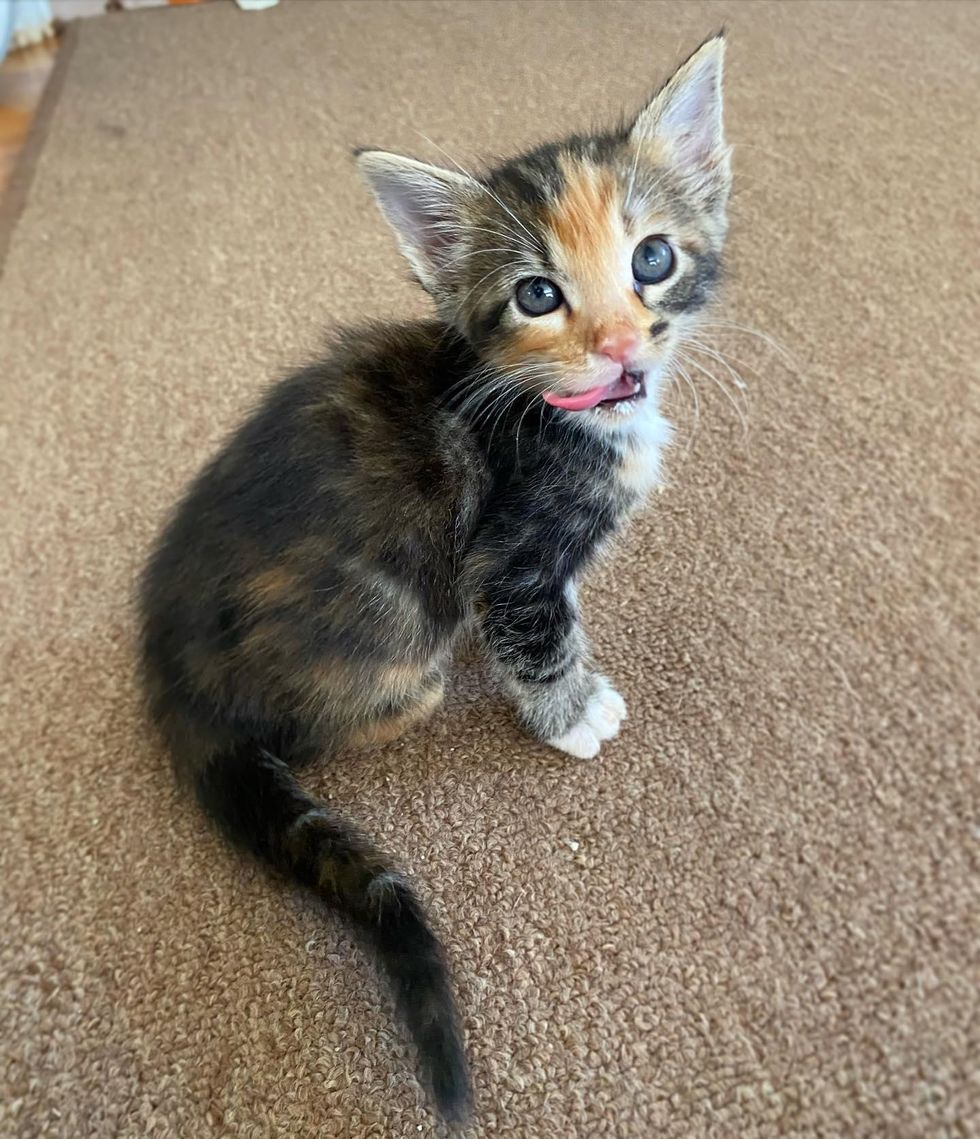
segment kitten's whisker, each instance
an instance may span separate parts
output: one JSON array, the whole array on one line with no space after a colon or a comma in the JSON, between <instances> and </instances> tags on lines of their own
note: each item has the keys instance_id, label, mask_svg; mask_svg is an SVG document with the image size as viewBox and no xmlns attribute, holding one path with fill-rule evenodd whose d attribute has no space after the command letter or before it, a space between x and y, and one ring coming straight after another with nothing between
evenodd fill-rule
<instances>
[{"instance_id":1,"label":"kitten's whisker","mask_svg":"<svg viewBox=\"0 0 980 1139\"><path fill-rule=\"evenodd\" d=\"M715 353L724 360L731 362L739 367L748 370L761 381L766 379L766 375L754 365L735 357L730 353L724 351L716 345L707 345L700 340L687 336L683 338L687 343L709 354Z\"/></svg>"},{"instance_id":2,"label":"kitten's whisker","mask_svg":"<svg viewBox=\"0 0 980 1139\"><path fill-rule=\"evenodd\" d=\"M510 241L512 245L503 250L512 254L516 251L511 246L516 246L518 252L530 254L536 262L539 258L538 252L529 248L523 238L512 230L489 226L463 224L447 219L441 219L425 223L420 228L449 236L460 238L467 238L476 233L484 233L499 239Z\"/></svg>"},{"instance_id":3,"label":"kitten's whisker","mask_svg":"<svg viewBox=\"0 0 980 1139\"><path fill-rule=\"evenodd\" d=\"M528 403L518 422L515 440L515 452L518 465L520 465L520 435L523 422L528 412L536 404L540 405L541 422L543 425L543 411L545 404L541 397L548 388L544 386L534 385L531 393L533 397ZM543 378L549 380L556 379L557 370L553 369L551 375Z\"/></svg>"},{"instance_id":4,"label":"kitten's whisker","mask_svg":"<svg viewBox=\"0 0 980 1139\"><path fill-rule=\"evenodd\" d=\"M499 421L500 415L520 394L520 389L508 385L495 392L494 397L489 404L478 412L471 420L474 428L481 429L485 427L494 413L498 413L496 422ZM492 439L493 431L491 431L488 442Z\"/></svg>"},{"instance_id":5,"label":"kitten's whisker","mask_svg":"<svg viewBox=\"0 0 980 1139\"><path fill-rule=\"evenodd\" d=\"M486 233L498 239L510 242L511 246L506 250L514 256L522 256L528 259L536 269L540 264L540 252L529 247L521 235L511 230L484 226L482 227L472 227L469 232L481 232Z\"/></svg>"},{"instance_id":6,"label":"kitten's whisker","mask_svg":"<svg viewBox=\"0 0 980 1139\"><path fill-rule=\"evenodd\" d=\"M698 369L701 373L710 378L729 401L736 413L741 423L744 437L748 437L748 422L742 409L729 390L728 386L722 382L720 378L708 369L694 357L678 348L678 354L686 364Z\"/></svg>"},{"instance_id":7,"label":"kitten's whisker","mask_svg":"<svg viewBox=\"0 0 980 1139\"><path fill-rule=\"evenodd\" d=\"M454 256L454 263L462 262L468 259L482 254L499 253L513 255L513 249L505 247L477 247L463 252Z\"/></svg>"},{"instance_id":8,"label":"kitten's whisker","mask_svg":"<svg viewBox=\"0 0 980 1139\"><path fill-rule=\"evenodd\" d=\"M633 145L634 154L629 176L628 186L624 199L624 204L628 210L632 207L639 213L642 207L641 201L634 204L632 198L636 174L638 169L640 154L640 145Z\"/></svg>"},{"instance_id":9,"label":"kitten's whisker","mask_svg":"<svg viewBox=\"0 0 980 1139\"><path fill-rule=\"evenodd\" d=\"M503 418L509 411L521 396L526 393L520 388L515 388L511 398L502 405L489 432L487 446L489 447L492 443L493 437Z\"/></svg>"},{"instance_id":10,"label":"kitten's whisker","mask_svg":"<svg viewBox=\"0 0 980 1139\"><path fill-rule=\"evenodd\" d=\"M487 387L499 387L506 377L507 369L496 367L489 363L483 363L480 367L457 380L456 384L451 384L442 394L442 399L449 399L456 390L465 386L473 386L482 385L489 380L495 382Z\"/></svg>"},{"instance_id":11,"label":"kitten's whisker","mask_svg":"<svg viewBox=\"0 0 980 1139\"><path fill-rule=\"evenodd\" d=\"M528 412L536 404L533 398L527 401L527 405L518 422L515 437L515 453L516 463L519 470L521 469L520 456L520 441L521 429Z\"/></svg>"},{"instance_id":12,"label":"kitten's whisker","mask_svg":"<svg viewBox=\"0 0 980 1139\"><path fill-rule=\"evenodd\" d=\"M785 365L802 378L801 370L789 350L780 342L770 335L759 330L727 319L715 318L706 318L698 322L702 327L714 327L741 333L755 337L763 341L778 355Z\"/></svg>"},{"instance_id":13,"label":"kitten's whisker","mask_svg":"<svg viewBox=\"0 0 980 1139\"><path fill-rule=\"evenodd\" d=\"M460 407L461 411L469 416L475 425L489 417L500 401L513 391L520 392L521 387L514 379L499 369L491 369L485 373L478 373L472 377L471 382L479 385L476 391L466 397ZM476 409L475 414L471 415L471 407ZM480 404L489 401L481 410Z\"/></svg>"},{"instance_id":14,"label":"kitten's whisker","mask_svg":"<svg viewBox=\"0 0 980 1139\"><path fill-rule=\"evenodd\" d=\"M476 232L489 234L493 236L504 238L513 238L517 236L511 230L499 228L495 226L487 226L468 223L463 223L447 218L442 218L422 223L419 228L449 235L466 237Z\"/></svg>"},{"instance_id":15,"label":"kitten's whisker","mask_svg":"<svg viewBox=\"0 0 980 1139\"><path fill-rule=\"evenodd\" d=\"M494 383L484 385L481 390L468 397L461 406L476 429L483 428L494 417L487 439L488 447L511 407L522 397L527 397L528 402L518 421L515 444L519 454L520 429L527 412L535 403L534 396L545 390L548 383L555 378L556 370L552 363L544 361L510 368L506 367L498 368ZM470 406L475 407L475 414L470 414Z\"/></svg>"},{"instance_id":16,"label":"kitten's whisker","mask_svg":"<svg viewBox=\"0 0 980 1139\"><path fill-rule=\"evenodd\" d=\"M710 358L715 360L726 368L736 388L743 393L747 393L748 387L747 383L738 371L734 369L723 354L691 337L686 337L681 341L684 345L704 354Z\"/></svg>"},{"instance_id":17,"label":"kitten's whisker","mask_svg":"<svg viewBox=\"0 0 980 1139\"><path fill-rule=\"evenodd\" d=\"M695 438L700 426L701 411L699 398L696 387L686 369L680 361L674 360L673 366L684 380L693 397L694 409L695 413L693 430L689 436L684 452L685 458L690 454Z\"/></svg>"},{"instance_id":18,"label":"kitten's whisker","mask_svg":"<svg viewBox=\"0 0 980 1139\"><path fill-rule=\"evenodd\" d=\"M442 393L442 399L450 403L467 388L477 389L464 396L464 404L477 396L485 396L487 392L499 386L501 378L495 370L485 364L475 371L467 374L453 384Z\"/></svg>"},{"instance_id":19,"label":"kitten's whisker","mask_svg":"<svg viewBox=\"0 0 980 1139\"><path fill-rule=\"evenodd\" d=\"M475 411L478 419L480 406L487 400L494 401L508 390L502 380L494 382L482 382L462 400L457 409L458 413L472 419Z\"/></svg>"}]
</instances>

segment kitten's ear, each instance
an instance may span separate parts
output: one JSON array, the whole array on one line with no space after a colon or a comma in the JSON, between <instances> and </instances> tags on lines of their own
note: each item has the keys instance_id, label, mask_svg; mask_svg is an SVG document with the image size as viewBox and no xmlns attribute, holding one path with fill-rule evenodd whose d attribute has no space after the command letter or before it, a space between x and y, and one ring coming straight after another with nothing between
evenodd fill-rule
<instances>
[{"instance_id":1,"label":"kitten's ear","mask_svg":"<svg viewBox=\"0 0 980 1139\"><path fill-rule=\"evenodd\" d=\"M439 290L439 284L460 244L465 225L464 203L479 192L478 184L468 176L384 151L366 150L356 153L359 170L371 188L386 218L396 233L401 248L425 288L431 292Z\"/></svg>"},{"instance_id":2,"label":"kitten's ear","mask_svg":"<svg viewBox=\"0 0 980 1139\"><path fill-rule=\"evenodd\" d=\"M697 185L727 193L730 183L730 150L724 141L722 84L725 47L724 33L719 33L701 46L682 64L638 116L630 131L630 140L637 146L664 149L669 163Z\"/></svg>"}]
</instances>

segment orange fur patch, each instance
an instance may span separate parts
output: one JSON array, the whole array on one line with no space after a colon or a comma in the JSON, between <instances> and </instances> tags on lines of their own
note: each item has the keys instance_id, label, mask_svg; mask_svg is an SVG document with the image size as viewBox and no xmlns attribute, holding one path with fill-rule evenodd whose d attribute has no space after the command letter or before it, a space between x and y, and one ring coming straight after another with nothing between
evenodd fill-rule
<instances>
[{"instance_id":1,"label":"orange fur patch","mask_svg":"<svg viewBox=\"0 0 980 1139\"><path fill-rule=\"evenodd\" d=\"M320 659L308 669L303 678L304 687L319 698L335 698L339 696L345 697L357 685L358 677L345 659L334 657Z\"/></svg>"},{"instance_id":2,"label":"orange fur patch","mask_svg":"<svg viewBox=\"0 0 980 1139\"><path fill-rule=\"evenodd\" d=\"M286 602L291 598L297 579L293 571L281 565L277 565L261 572L250 579L246 584L243 592L250 602L258 606L267 606Z\"/></svg>"},{"instance_id":3,"label":"orange fur patch","mask_svg":"<svg viewBox=\"0 0 980 1139\"><path fill-rule=\"evenodd\" d=\"M405 663L390 666L382 671L377 678L377 688L386 694L396 698L403 696L421 683L429 667L428 661L426 664Z\"/></svg>"},{"instance_id":4,"label":"orange fur patch","mask_svg":"<svg viewBox=\"0 0 980 1139\"><path fill-rule=\"evenodd\" d=\"M574 166L567 159L560 162L565 184L564 192L547 219L547 223L561 250L569 270L579 286L592 280L603 281L607 275L609 262L617 254L618 232L614 223L615 181L612 171L586 166Z\"/></svg>"},{"instance_id":5,"label":"orange fur patch","mask_svg":"<svg viewBox=\"0 0 980 1139\"><path fill-rule=\"evenodd\" d=\"M391 742L396 739L412 726L428 718L442 701L444 693L444 684L439 681L420 692L417 702L393 716L371 722L355 730L349 741L351 746L375 746Z\"/></svg>"},{"instance_id":6,"label":"orange fur patch","mask_svg":"<svg viewBox=\"0 0 980 1139\"><path fill-rule=\"evenodd\" d=\"M537 355L542 354L554 355L561 344L561 333L533 322L518 327L498 349L495 354L498 362L505 366L518 367Z\"/></svg>"},{"instance_id":7,"label":"orange fur patch","mask_svg":"<svg viewBox=\"0 0 980 1139\"><path fill-rule=\"evenodd\" d=\"M568 364L580 362L585 354L593 351L606 336L622 328L642 330L647 322L646 310L628 282L621 280L624 233L617 184L613 171L585 164L574 164L567 158L561 161L565 190L545 221L552 235L555 255L571 280L576 298L564 332L552 346L552 353Z\"/></svg>"}]
</instances>

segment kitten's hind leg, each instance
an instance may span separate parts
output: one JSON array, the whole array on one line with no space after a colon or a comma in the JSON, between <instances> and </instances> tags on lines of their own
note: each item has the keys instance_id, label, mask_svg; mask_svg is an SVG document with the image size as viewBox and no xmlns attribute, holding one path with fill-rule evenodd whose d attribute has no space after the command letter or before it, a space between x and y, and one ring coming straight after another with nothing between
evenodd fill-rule
<instances>
[{"instance_id":1,"label":"kitten's hind leg","mask_svg":"<svg viewBox=\"0 0 980 1139\"><path fill-rule=\"evenodd\" d=\"M419 668L412 665L399 665L382 672L378 679L378 686L369 710L354 728L348 742L355 747L379 745L391 742L415 725L430 717L442 701L445 688L444 672L438 667Z\"/></svg>"}]
</instances>

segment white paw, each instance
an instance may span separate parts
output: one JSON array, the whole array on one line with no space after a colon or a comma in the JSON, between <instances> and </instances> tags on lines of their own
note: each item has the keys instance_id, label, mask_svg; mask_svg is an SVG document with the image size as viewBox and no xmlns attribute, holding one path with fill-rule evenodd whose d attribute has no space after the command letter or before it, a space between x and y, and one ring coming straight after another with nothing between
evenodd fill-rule
<instances>
[{"instance_id":1,"label":"white paw","mask_svg":"<svg viewBox=\"0 0 980 1139\"><path fill-rule=\"evenodd\" d=\"M626 703L604 678L600 678L598 689L589 700L582 719L561 736L548 739L549 745L577 758L586 759L594 758L599 753L601 742L617 735L622 721L626 715Z\"/></svg>"},{"instance_id":2,"label":"white paw","mask_svg":"<svg viewBox=\"0 0 980 1139\"><path fill-rule=\"evenodd\" d=\"M626 718L627 710L624 699L605 678L601 677L596 693L592 696L586 708L585 719L592 727L600 740L606 740L612 738L618 734L622 721Z\"/></svg>"},{"instance_id":3,"label":"white paw","mask_svg":"<svg viewBox=\"0 0 980 1139\"><path fill-rule=\"evenodd\" d=\"M590 759L598 755L600 748L600 738L584 717L567 732L561 736L552 738L547 741L549 745L579 759Z\"/></svg>"}]
</instances>

